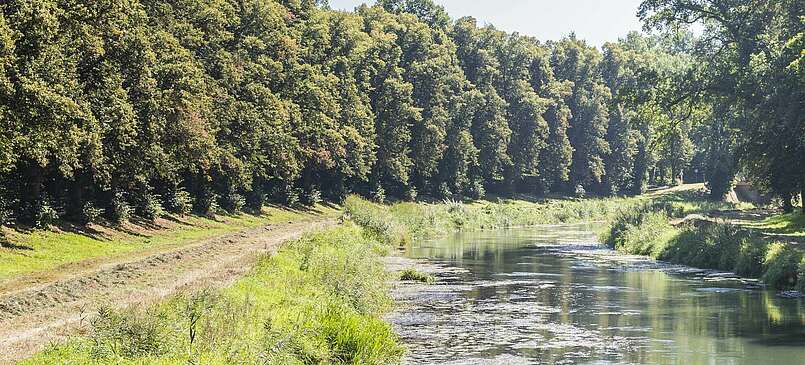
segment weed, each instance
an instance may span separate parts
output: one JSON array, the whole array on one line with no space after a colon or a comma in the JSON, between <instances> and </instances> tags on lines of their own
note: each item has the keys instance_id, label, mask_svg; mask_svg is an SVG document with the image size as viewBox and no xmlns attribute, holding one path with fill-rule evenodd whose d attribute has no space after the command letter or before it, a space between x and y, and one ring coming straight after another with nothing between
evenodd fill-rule
<instances>
[{"instance_id":1,"label":"weed","mask_svg":"<svg viewBox=\"0 0 805 365\"><path fill-rule=\"evenodd\" d=\"M430 274L417 271L415 268L410 268L403 270L400 274L400 281L412 281L419 282L427 284L433 284L435 281L435 277Z\"/></svg>"}]
</instances>

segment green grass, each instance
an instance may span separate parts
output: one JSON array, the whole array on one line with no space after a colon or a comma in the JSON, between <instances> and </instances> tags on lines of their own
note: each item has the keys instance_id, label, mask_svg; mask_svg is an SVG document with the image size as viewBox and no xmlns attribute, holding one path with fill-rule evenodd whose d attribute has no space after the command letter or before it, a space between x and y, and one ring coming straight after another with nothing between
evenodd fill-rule
<instances>
[{"instance_id":1,"label":"green grass","mask_svg":"<svg viewBox=\"0 0 805 365\"><path fill-rule=\"evenodd\" d=\"M413 268L407 268L401 272L399 276L401 281L410 281L419 282L427 284L433 284L436 280L434 276L430 274L421 272Z\"/></svg>"},{"instance_id":2,"label":"green grass","mask_svg":"<svg viewBox=\"0 0 805 365\"><path fill-rule=\"evenodd\" d=\"M85 336L76 338L63 345L54 345L22 364L66 363L75 364L303 364L390 364L399 363L403 350L391 327L379 317L390 308L391 302L387 291L388 276L379 257L387 247L363 235L361 228L348 224L342 227L310 235L287 245L272 257L263 258L253 272L226 289L178 296L154 307L121 311L102 309L97 317L93 319Z\"/></svg>"},{"instance_id":3,"label":"green grass","mask_svg":"<svg viewBox=\"0 0 805 365\"><path fill-rule=\"evenodd\" d=\"M497 199L493 201L485 200L467 202L455 201L446 201L439 203L412 203L406 202L387 205L376 204L356 196L349 196L344 205L346 214L357 223L365 227L370 231L394 237L397 242L404 243L414 239L432 238L459 231L503 229L549 224L555 224L589 222L608 222L613 220L623 211L628 211L647 204L662 204L672 216L679 217L694 213L704 213L715 210L732 209L741 208L728 203L706 201L702 186L694 185L680 188L667 193L634 197L597 198L581 199L537 199L522 197L528 199Z\"/></svg>"},{"instance_id":4,"label":"green grass","mask_svg":"<svg viewBox=\"0 0 805 365\"><path fill-rule=\"evenodd\" d=\"M660 260L699 268L731 271L745 277L759 278L770 286L780 289L796 288L800 290L805 289L805 257L801 249L797 248L795 244L770 240L759 232L725 223L699 221L675 227L669 223L669 212L654 205L641 207L624 211L611 222L601 236L602 241L611 247L625 253L644 255Z\"/></svg>"},{"instance_id":5,"label":"green grass","mask_svg":"<svg viewBox=\"0 0 805 365\"><path fill-rule=\"evenodd\" d=\"M49 230L17 231L2 227L12 247L0 247L0 282L33 273L56 269L64 265L99 258L120 256L140 251L145 251L171 245L181 245L235 231L260 225L302 220L315 214L336 215L337 209L320 206L314 211L303 211L268 208L260 215L242 214L212 218L193 216L181 218L171 216L172 221L165 221L166 227L139 226L128 224L122 227L106 227L93 225L89 228L73 227L63 230Z\"/></svg>"},{"instance_id":6,"label":"green grass","mask_svg":"<svg viewBox=\"0 0 805 365\"><path fill-rule=\"evenodd\" d=\"M772 234L796 237L805 237L805 214L798 212L769 217L759 222L748 223L747 226L758 230Z\"/></svg>"}]
</instances>

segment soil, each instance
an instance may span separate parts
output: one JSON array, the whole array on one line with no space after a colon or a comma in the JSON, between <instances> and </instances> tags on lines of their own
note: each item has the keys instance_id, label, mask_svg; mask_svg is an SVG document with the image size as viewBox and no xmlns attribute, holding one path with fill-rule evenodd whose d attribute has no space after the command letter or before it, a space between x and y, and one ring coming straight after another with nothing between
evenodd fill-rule
<instances>
[{"instance_id":1,"label":"soil","mask_svg":"<svg viewBox=\"0 0 805 365\"><path fill-rule=\"evenodd\" d=\"M49 282L38 282L27 287L15 287L13 291L0 291L0 364L12 363L26 358L51 343L64 341L71 336L86 330L87 319L92 317L100 305L112 305L119 308L149 305L181 292L227 286L250 270L259 257L273 253L282 242L300 237L304 233L335 225L336 220L318 217L295 223L262 226L199 241L191 244L142 257L135 255L120 259L94 260L90 267L83 267L72 276L59 278Z\"/></svg>"}]
</instances>

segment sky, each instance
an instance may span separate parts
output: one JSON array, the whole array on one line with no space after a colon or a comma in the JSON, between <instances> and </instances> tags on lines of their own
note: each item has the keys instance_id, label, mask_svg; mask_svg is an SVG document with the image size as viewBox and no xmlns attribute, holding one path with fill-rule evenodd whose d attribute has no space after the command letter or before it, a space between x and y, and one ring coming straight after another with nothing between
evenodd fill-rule
<instances>
[{"instance_id":1,"label":"sky","mask_svg":"<svg viewBox=\"0 0 805 365\"><path fill-rule=\"evenodd\" d=\"M615 41L626 36L629 31L641 29L641 23L636 14L641 0L434 0L438 4L443 5L451 17L455 19L465 16L472 16L478 19L478 25L493 24L497 29L533 36L542 41L558 40L574 31L578 38L587 40L590 45L600 46L609 41ZM328 0L332 9L351 10L363 3L373 4L375 0Z\"/></svg>"}]
</instances>

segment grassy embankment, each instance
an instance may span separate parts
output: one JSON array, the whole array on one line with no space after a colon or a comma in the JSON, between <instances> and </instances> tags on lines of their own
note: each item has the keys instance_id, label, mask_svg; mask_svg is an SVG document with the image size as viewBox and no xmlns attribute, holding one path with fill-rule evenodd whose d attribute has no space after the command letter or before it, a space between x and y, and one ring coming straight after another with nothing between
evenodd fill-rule
<instances>
[{"instance_id":1,"label":"grassy embankment","mask_svg":"<svg viewBox=\"0 0 805 365\"><path fill-rule=\"evenodd\" d=\"M57 274L65 265L83 262L87 260L124 257L137 253L146 253L182 246L200 240L261 225L300 221L318 215L335 216L339 213L337 209L324 206L318 206L309 210L293 210L277 208L265 208L262 214L219 215L215 218L196 216L167 216L154 223L128 223L118 226L93 224L87 227L63 225L43 230L17 230L1 227L7 241L0 249L0 283L5 281L34 273L41 273L51 271Z\"/></svg>"},{"instance_id":2,"label":"grassy embankment","mask_svg":"<svg viewBox=\"0 0 805 365\"><path fill-rule=\"evenodd\" d=\"M768 218L762 221L736 225L730 223L693 220L676 225L671 224L672 219L684 217L686 213L676 210L673 206L655 203L637 206L620 213L600 236L607 245L625 253L645 255L661 260L700 268L730 271L745 277L758 278L776 289L795 289L805 292L805 256L802 249L791 239L805 235L805 216L796 213Z\"/></svg>"},{"instance_id":3,"label":"grassy embankment","mask_svg":"<svg viewBox=\"0 0 805 365\"><path fill-rule=\"evenodd\" d=\"M662 193L633 197L574 199L499 199L495 201L476 201L467 203L451 201L433 204L421 203L398 203L390 205L379 205L355 196L348 197L344 204L345 212L355 221L368 229L402 241L436 237L453 232L492 229L502 229L533 226L544 224L562 224L592 222L610 222L623 211L627 211L650 202L658 201L673 206L675 210L685 214L706 213L711 211L737 208L731 204L705 201L699 185L680 188Z\"/></svg>"},{"instance_id":4,"label":"grassy embankment","mask_svg":"<svg viewBox=\"0 0 805 365\"><path fill-rule=\"evenodd\" d=\"M762 221L739 226L723 223L684 224L678 227L671 225L672 219L718 211L749 208L751 206L707 201L701 186L686 186L663 192L628 198L605 198L601 199L528 201L524 200L479 201L470 203L450 202L433 204L401 203L385 206L372 203L357 197L349 197L345 203L345 210L354 220L368 229L403 242L421 238L429 238L461 230L496 229L535 225L597 221L608 224L600 233L604 242L622 252L649 256L661 260L700 268L730 271L746 277L759 278L773 287L782 289L793 288L805 291L805 272L805 256L799 247L788 239L805 236L805 216L796 213L768 218Z\"/></svg>"},{"instance_id":5,"label":"grassy embankment","mask_svg":"<svg viewBox=\"0 0 805 365\"><path fill-rule=\"evenodd\" d=\"M102 309L99 316L91 321L84 334L66 344L53 346L23 364L61 363L82 364L229 364L238 363L288 364L319 363L388 364L398 362L403 350L391 327L379 318L392 304L387 290L388 276L379 257L390 247L353 224L347 222L344 226L313 234L285 245L276 255L262 259L252 273L225 289L178 296L156 307L124 310Z\"/></svg>"}]
</instances>

